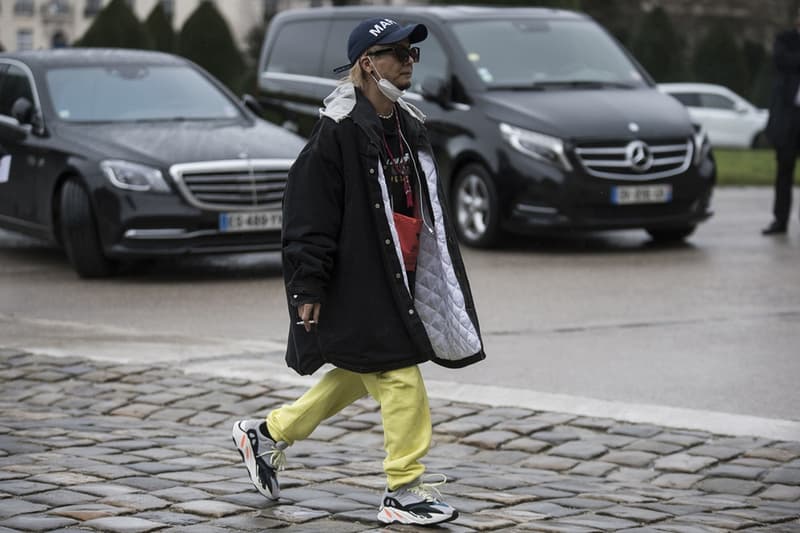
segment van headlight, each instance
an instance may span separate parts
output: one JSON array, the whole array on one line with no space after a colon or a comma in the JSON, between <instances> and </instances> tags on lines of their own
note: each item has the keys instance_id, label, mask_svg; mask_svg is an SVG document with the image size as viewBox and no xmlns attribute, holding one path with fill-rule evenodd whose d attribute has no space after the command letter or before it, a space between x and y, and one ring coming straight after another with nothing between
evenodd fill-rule
<instances>
[{"instance_id":1,"label":"van headlight","mask_svg":"<svg viewBox=\"0 0 800 533\"><path fill-rule=\"evenodd\" d=\"M100 163L100 168L111 183L115 186L122 189L136 191L170 192L170 189L159 169L135 163L122 160L105 160Z\"/></svg>"},{"instance_id":2,"label":"van headlight","mask_svg":"<svg viewBox=\"0 0 800 533\"><path fill-rule=\"evenodd\" d=\"M694 158L693 162L695 166L699 165L708 155L711 148L709 139L704 128L698 124L694 124L695 131L693 136L694 148Z\"/></svg>"},{"instance_id":3,"label":"van headlight","mask_svg":"<svg viewBox=\"0 0 800 533\"><path fill-rule=\"evenodd\" d=\"M565 154L563 141L558 138L543 134L511 126L505 123L500 123L499 126L502 138L518 151L526 155L553 165L558 167L566 171L571 171L572 168Z\"/></svg>"}]
</instances>

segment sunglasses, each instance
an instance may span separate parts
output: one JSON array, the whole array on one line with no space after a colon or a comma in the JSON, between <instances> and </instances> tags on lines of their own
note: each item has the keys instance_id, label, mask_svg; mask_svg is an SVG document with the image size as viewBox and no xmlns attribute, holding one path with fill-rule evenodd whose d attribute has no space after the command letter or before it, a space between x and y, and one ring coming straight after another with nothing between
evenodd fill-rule
<instances>
[{"instance_id":1,"label":"sunglasses","mask_svg":"<svg viewBox=\"0 0 800 533\"><path fill-rule=\"evenodd\" d=\"M388 48L380 49L367 54L371 56L383 55L392 52L400 63L406 63L410 57L413 63L418 63L420 59L420 47L407 47L400 45L396 45Z\"/></svg>"}]
</instances>

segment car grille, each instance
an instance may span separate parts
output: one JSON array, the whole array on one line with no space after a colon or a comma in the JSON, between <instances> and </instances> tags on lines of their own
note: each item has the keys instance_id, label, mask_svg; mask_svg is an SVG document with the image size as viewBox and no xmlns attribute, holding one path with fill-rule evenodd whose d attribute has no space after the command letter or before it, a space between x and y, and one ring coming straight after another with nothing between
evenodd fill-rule
<instances>
[{"instance_id":1,"label":"car grille","mask_svg":"<svg viewBox=\"0 0 800 533\"><path fill-rule=\"evenodd\" d=\"M577 156L587 173L593 176L601 178L636 181L645 181L663 178L683 173L689 168L693 154L693 144L691 139L675 139L655 142L635 141L612 143L579 145L575 150Z\"/></svg>"},{"instance_id":2,"label":"car grille","mask_svg":"<svg viewBox=\"0 0 800 533\"><path fill-rule=\"evenodd\" d=\"M170 169L170 173L179 189L189 203L200 208L220 211L227 210L256 210L268 208L280 208L292 160L254 159L174 164Z\"/></svg>"}]
</instances>

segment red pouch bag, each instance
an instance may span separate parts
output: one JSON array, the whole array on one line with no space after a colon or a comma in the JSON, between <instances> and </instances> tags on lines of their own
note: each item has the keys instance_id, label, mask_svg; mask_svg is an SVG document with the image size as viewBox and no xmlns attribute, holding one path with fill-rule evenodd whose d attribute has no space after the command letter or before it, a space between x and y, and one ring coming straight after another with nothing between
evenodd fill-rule
<instances>
[{"instance_id":1,"label":"red pouch bag","mask_svg":"<svg viewBox=\"0 0 800 533\"><path fill-rule=\"evenodd\" d=\"M412 272L416 270L417 259L419 252L420 233L422 225L422 219L407 216L397 213L393 213L394 220L400 244L406 271Z\"/></svg>"}]
</instances>

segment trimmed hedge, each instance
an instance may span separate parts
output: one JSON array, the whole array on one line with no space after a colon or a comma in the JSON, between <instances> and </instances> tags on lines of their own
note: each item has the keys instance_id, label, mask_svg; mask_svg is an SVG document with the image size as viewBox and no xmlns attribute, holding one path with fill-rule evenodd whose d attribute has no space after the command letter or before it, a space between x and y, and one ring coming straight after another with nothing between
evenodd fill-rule
<instances>
[{"instance_id":1,"label":"trimmed hedge","mask_svg":"<svg viewBox=\"0 0 800 533\"><path fill-rule=\"evenodd\" d=\"M153 49L153 41L145 28L136 17L125 0L113 0L96 15L91 25L80 39L74 45L85 47L108 47L134 49Z\"/></svg>"},{"instance_id":2,"label":"trimmed hedge","mask_svg":"<svg viewBox=\"0 0 800 533\"><path fill-rule=\"evenodd\" d=\"M245 63L241 53L237 47L228 24L212 2L201 2L196 9L185 22L180 32L178 40L178 53L200 65L217 78L234 92L239 94L246 75Z\"/></svg>"},{"instance_id":3,"label":"trimmed hedge","mask_svg":"<svg viewBox=\"0 0 800 533\"><path fill-rule=\"evenodd\" d=\"M173 53L176 47L177 37L170 20L161 3L157 3L148 16L144 24L152 40L154 49L165 52Z\"/></svg>"}]
</instances>

